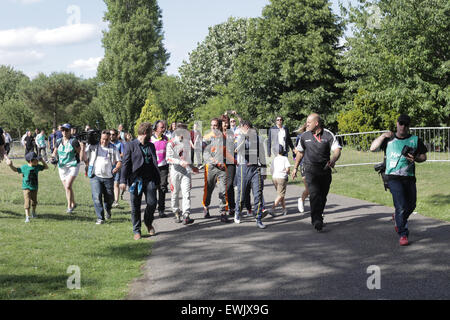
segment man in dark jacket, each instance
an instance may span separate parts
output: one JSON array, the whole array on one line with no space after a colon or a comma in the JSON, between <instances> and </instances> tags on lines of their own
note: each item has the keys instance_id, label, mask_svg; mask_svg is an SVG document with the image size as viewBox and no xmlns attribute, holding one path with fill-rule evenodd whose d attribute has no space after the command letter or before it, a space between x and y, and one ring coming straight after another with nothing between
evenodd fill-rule
<instances>
[{"instance_id":1,"label":"man in dark jacket","mask_svg":"<svg viewBox=\"0 0 450 320\"><path fill-rule=\"evenodd\" d=\"M152 131L152 124L145 122L138 127L138 137L126 145L122 161L122 165L120 181L120 189L125 190L127 184L129 188L130 195L131 215L133 227L134 239L138 241L141 237L141 205L142 195L145 194L147 204L144 215L144 222L151 237L157 233L152 225L154 218L154 214L157 204L156 192L160 182L160 173L158 168L156 152L154 144L150 142Z\"/></svg>"},{"instance_id":2,"label":"man in dark jacket","mask_svg":"<svg viewBox=\"0 0 450 320\"><path fill-rule=\"evenodd\" d=\"M292 141L290 137L289 129L283 125L284 118L280 116L276 116L276 125L270 128L268 134L268 139L267 144L268 154L269 158L273 152L274 156L278 155L279 147L281 145L285 151L283 156L288 156L288 152L290 147L293 151L295 148Z\"/></svg>"}]
</instances>

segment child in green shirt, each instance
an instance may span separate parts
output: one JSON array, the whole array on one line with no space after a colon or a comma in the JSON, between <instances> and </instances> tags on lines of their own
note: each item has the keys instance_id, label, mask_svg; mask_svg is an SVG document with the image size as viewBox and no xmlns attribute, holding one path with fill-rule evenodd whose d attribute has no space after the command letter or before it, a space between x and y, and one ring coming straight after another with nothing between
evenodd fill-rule
<instances>
[{"instance_id":1,"label":"child in green shirt","mask_svg":"<svg viewBox=\"0 0 450 320\"><path fill-rule=\"evenodd\" d=\"M30 207L31 209L31 218L35 218L36 216L37 197L38 185L38 172L49 168L45 161L41 158L42 165L39 164L38 157L35 152L30 152L24 157L28 163L18 168L15 167L10 159L6 159L6 164L14 171L19 173L23 175L22 186L24 197L24 206L26 217L25 223L30 222Z\"/></svg>"}]
</instances>

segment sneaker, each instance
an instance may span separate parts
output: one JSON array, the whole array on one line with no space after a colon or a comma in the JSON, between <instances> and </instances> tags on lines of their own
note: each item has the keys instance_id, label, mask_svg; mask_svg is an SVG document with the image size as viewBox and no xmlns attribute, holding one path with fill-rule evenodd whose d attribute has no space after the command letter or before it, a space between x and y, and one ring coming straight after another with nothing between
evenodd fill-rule
<instances>
[{"instance_id":1,"label":"sneaker","mask_svg":"<svg viewBox=\"0 0 450 320\"><path fill-rule=\"evenodd\" d=\"M148 232L150 236L155 236L156 234L156 232L153 226L149 226L151 227L148 227Z\"/></svg>"},{"instance_id":2,"label":"sneaker","mask_svg":"<svg viewBox=\"0 0 450 320\"><path fill-rule=\"evenodd\" d=\"M37 218L37 214L35 213L31 213L31 218Z\"/></svg>"},{"instance_id":3,"label":"sneaker","mask_svg":"<svg viewBox=\"0 0 450 320\"><path fill-rule=\"evenodd\" d=\"M136 235L135 233L133 239L136 240L140 240L141 238L141 234L137 233Z\"/></svg>"},{"instance_id":4,"label":"sneaker","mask_svg":"<svg viewBox=\"0 0 450 320\"><path fill-rule=\"evenodd\" d=\"M119 203L116 201L115 200L112 204L112 208L118 208L119 207Z\"/></svg>"},{"instance_id":5,"label":"sneaker","mask_svg":"<svg viewBox=\"0 0 450 320\"><path fill-rule=\"evenodd\" d=\"M25 223L29 223L30 222L30 218L28 216L27 218L26 216Z\"/></svg>"},{"instance_id":6,"label":"sneaker","mask_svg":"<svg viewBox=\"0 0 450 320\"><path fill-rule=\"evenodd\" d=\"M205 207L204 208L204 218L206 219L211 217L209 212L209 208Z\"/></svg>"},{"instance_id":7,"label":"sneaker","mask_svg":"<svg viewBox=\"0 0 450 320\"><path fill-rule=\"evenodd\" d=\"M96 225L99 225L104 223L104 220L98 219L97 218Z\"/></svg>"},{"instance_id":8,"label":"sneaker","mask_svg":"<svg viewBox=\"0 0 450 320\"><path fill-rule=\"evenodd\" d=\"M266 217L270 212L271 215L271 211L268 209L263 209L262 212L261 219Z\"/></svg>"},{"instance_id":9,"label":"sneaker","mask_svg":"<svg viewBox=\"0 0 450 320\"><path fill-rule=\"evenodd\" d=\"M175 214L174 218L176 223L181 223L182 221L181 222L180 210L179 212L178 210L174 212L174 216Z\"/></svg>"},{"instance_id":10,"label":"sneaker","mask_svg":"<svg viewBox=\"0 0 450 320\"><path fill-rule=\"evenodd\" d=\"M282 215L285 216L288 214L288 210L286 209L285 208L282 212Z\"/></svg>"},{"instance_id":11,"label":"sneaker","mask_svg":"<svg viewBox=\"0 0 450 320\"><path fill-rule=\"evenodd\" d=\"M402 236L399 241L400 246L405 246L409 245L409 242L407 236Z\"/></svg>"},{"instance_id":12,"label":"sneaker","mask_svg":"<svg viewBox=\"0 0 450 320\"><path fill-rule=\"evenodd\" d=\"M226 213L222 213L220 219L220 221L224 223L228 223L229 221Z\"/></svg>"},{"instance_id":13,"label":"sneaker","mask_svg":"<svg viewBox=\"0 0 450 320\"><path fill-rule=\"evenodd\" d=\"M159 217L162 218L166 218L167 216L168 215L163 212L165 211L159 211Z\"/></svg>"},{"instance_id":14,"label":"sneaker","mask_svg":"<svg viewBox=\"0 0 450 320\"><path fill-rule=\"evenodd\" d=\"M105 218L107 220L111 219L111 213L110 212L108 213L107 211Z\"/></svg>"},{"instance_id":15,"label":"sneaker","mask_svg":"<svg viewBox=\"0 0 450 320\"><path fill-rule=\"evenodd\" d=\"M322 231L323 226L323 222L321 221L315 221L314 223L314 227L318 232Z\"/></svg>"},{"instance_id":16,"label":"sneaker","mask_svg":"<svg viewBox=\"0 0 450 320\"><path fill-rule=\"evenodd\" d=\"M298 208L300 213L304 213L305 209L304 211L304 202L300 197L298 200Z\"/></svg>"},{"instance_id":17,"label":"sneaker","mask_svg":"<svg viewBox=\"0 0 450 320\"><path fill-rule=\"evenodd\" d=\"M184 218L183 221L183 225L185 225L192 224L194 221L194 219L192 219L188 216Z\"/></svg>"},{"instance_id":18,"label":"sneaker","mask_svg":"<svg viewBox=\"0 0 450 320\"><path fill-rule=\"evenodd\" d=\"M73 212L73 208L68 208L66 212L68 214L72 214Z\"/></svg>"},{"instance_id":19,"label":"sneaker","mask_svg":"<svg viewBox=\"0 0 450 320\"><path fill-rule=\"evenodd\" d=\"M258 220L257 223L257 227L261 229L265 229L267 227L260 221L262 220Z\"/></svg>"},{"instance_id":20,"label":"sneaker","mask_svg":"<svg viewBox=\"0 0 450 320\"><path fill-rule=\"evenodd\" d=\"M234 222L237 224L241 223L240 222L240 216L237 212L234 217Z\"/></svg>"}]
</instances>

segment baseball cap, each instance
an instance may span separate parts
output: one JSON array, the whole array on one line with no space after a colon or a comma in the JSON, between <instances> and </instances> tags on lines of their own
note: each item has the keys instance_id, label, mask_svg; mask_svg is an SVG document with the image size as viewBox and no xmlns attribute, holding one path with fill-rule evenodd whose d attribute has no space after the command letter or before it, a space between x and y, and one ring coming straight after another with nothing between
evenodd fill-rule
<instances>
[{"instance_id":1,"label":"baseball cap","mask_svg":"<svg viewBox=\"0 0 450 320\"><path fill-rule=\"evenodd\" d=\"M29 162L35 159L38 159L38 157L36 153L32 151L32 152L27 153L25 156L25 160Z\"/></svg>"},{"instance_id":2,"label":"baseball cap","mask_svg":"<svg viewBox=\"0 0 450 320\"><path fill-rule=\"evenodd\" d=\"M60 127L67 129L71 130L69 129L71 129L71 125L67 123L64 124Z\"/></svg>"},{"instance_id":3,"label":"baseball cap","mask_svg":"<svg viewBox=\"0 0 450 320\"><path fill-rule=\"evenodd\" d=\"M411 119L408 115L404 114L403 114L398 117L397 122L399 122L400 124L400 122L404 123L409 126L411 121Z\"/></svg>"}]
</instances>

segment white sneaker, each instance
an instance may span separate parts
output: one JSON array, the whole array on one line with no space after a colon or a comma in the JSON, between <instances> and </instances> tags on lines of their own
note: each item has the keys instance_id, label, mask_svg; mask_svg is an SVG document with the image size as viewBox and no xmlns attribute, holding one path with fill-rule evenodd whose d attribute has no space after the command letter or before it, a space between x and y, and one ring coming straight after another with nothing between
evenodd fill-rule
<instances>
[{"instance_id":1,"label":"white sneaker","mask_svg":"<svg viewBox=\"0 0 450 320\"><path fill-rule=\"evenodd\" d=\"M240 216L237 214L235 214L234 221L236 224L240 224Z\"/></svg>"},{"instance_id":2,"label":"white sneaker","mask_svg":"<svg viewBox=\"0 0 450 320\"><path fill-rule=\"evenodd\" d=\"M298 200L298 209L300 213L304 213L305 209L304 211L304 203L302 199L300 197Z\"/></svg>"},{"instance_id":3,"label":"white sneaker","mask_svg":"<svg viewBox=\"0 0 450 320\"><path fill-rule=\"evenodd\" d=\"M285 216L288 214L288 210L286 209L285 208L282 212L282 215Z\"/></svg>"},{"instance_id":4,"label":"white sneaker","mask_svg":"<svg viewBox=\"0 0 450 320\"><path fill-rule=\"evenodd\" d=\"M30 221L29 217L26 217L25 223L29 223Z\"/></svg>"},{"instance_id":5,"label":"white sneaker","mask_svg":"<svg viewBox=\"0 0 450 320\"><path fill-rule=\"evenodd\" d=\"M99 219L96 221L96 225L99 225L104 223L104 221Z\"/></svg>"}]
</instances>

